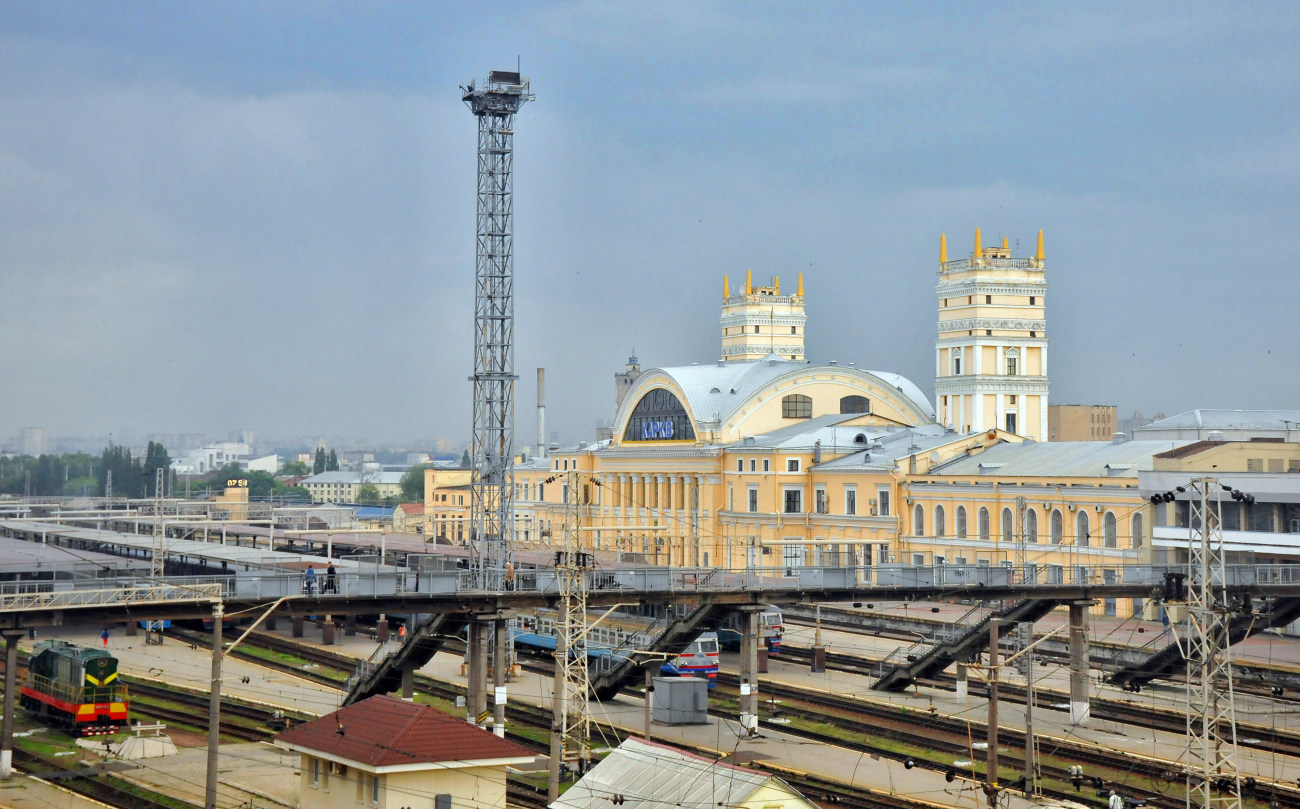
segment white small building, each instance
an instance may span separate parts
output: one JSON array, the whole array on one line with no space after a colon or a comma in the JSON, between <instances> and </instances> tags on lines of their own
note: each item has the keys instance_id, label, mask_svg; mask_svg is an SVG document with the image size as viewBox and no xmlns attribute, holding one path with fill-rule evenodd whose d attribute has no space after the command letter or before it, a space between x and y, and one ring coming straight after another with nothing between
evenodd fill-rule
<instances>
[{"instance_id":1,"label":"white small building","mask_svg":"<svg viewBox=\"0 0 1300 809\"><path fill-rule=\"evenodd\" d=\"M590 770L551 805L549 809L608 809L611 803L633 809L661 809L665 807L731 807L735 809L818 809L816 805L776 776L684 752L672 747L630 737Z\"/></svg>"},{"instance_id":2,"label":"white small building","mask_svg":"<svg viewBox=\"0 0 1300 809\"><path fill-rule=\"evenodd\" d=\"M252 451L250 445L242 442L213 442L190 452L172 462L172 468L179 474L205 474L233 463L237 463L246 468L252 459Z\"/></svg>"},{"instance_id":3,"label":"white small building","mask_svg":"<svg viewBox=\"0 0 1300 809\"><path fill-rule=\"evenodd\" d=\"M300 753L301 790L298 806L302 809L354 809L359 806L381 809L450 809L457 807L505 809L507 768L533 763L536 757L530 750L433 708L388 696L375 696L279 734L274 741L280 747Z\"/></svg>"}]
</instances>

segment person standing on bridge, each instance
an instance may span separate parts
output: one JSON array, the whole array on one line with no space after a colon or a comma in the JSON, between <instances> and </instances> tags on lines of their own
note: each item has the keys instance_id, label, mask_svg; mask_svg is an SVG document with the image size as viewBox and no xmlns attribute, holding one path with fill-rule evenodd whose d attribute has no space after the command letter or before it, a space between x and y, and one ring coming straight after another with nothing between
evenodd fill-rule
<instances>
[{"instance_id":1,"label":"person standing on bridge","mask_svg":"<svg viewBox=\"0 0 1300 809\"><path fill-rule=\"evenodd\" d=\"M306 595L315 595L315 583L316 575L312 566L309 565L304 574L304 590Z\"/></svg>"},{"instance_id":2,"label":"person standing on bridge","mask_svg":"<svg viewBox=\"0 0 1300 809\"><path fill-rule=\"evenodd\" d=\"M505 566L505 575L504 573L505 589L512 592L515 588L516 575L514 566L512 562L508 561Z\"/></svg>"},{"instance_id":3,"label":"person standing on bridge","mask_svg":"<svg viewBox=\"0 0 1300 809\"><path fill-rule=\"evenodd\" d=\"M328 593L337 594L336 570L331 560L327 568L323 593Z\"/></svg>"}]
</instances>

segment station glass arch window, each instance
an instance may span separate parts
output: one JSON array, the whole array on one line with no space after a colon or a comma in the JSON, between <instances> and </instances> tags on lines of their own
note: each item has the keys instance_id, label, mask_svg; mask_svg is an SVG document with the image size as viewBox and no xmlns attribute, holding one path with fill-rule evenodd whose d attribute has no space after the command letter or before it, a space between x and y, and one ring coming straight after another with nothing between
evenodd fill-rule
<instances>
[{"instance_id":1,"label":"station glass arch window","mask_svg":"<svg viewBox=\"0 0 1300 809\"><path fill-rule=\"evenodd\" d=\"M986 541L990 539L990 516L987 507L980 507L978 514L978 533L979 539Z\"/></svg>"},{"instance_id":2,"label":"station glass arch window","mask_svg":"<svg viewBox=\"0 0 1300 809\"><path fill-rule=\"evenodd\" d=\"M1025 540L1029 543L1038 543L1038 525L1037 512L1032 509L1027 509L1025 516Z\"/></svg>"},{"instance_id":3,"label":"station glass arch window","mask_svg":"<svg viewBox=\"0 0 1300 809\"><path fill-rule=\"evenodd\" d=\"M919 503L914 508L914 534L919 537L925 536L924 515L924 509Z\"/></svg>"},{"instance_id":4,"label":"station glass arch window","mask_svg":"<svg viewBox=\"0 0 1300 809\"><path fill-rule=\"evenodd\" d=\"M1117 535L1117 518L1113 512L1107 512L1103 518L1103 534L1104 546L1108 548L1118 548Z\"/></svg>"},{"instance_id":5,"label":"station glass arch window","mask_svg":"<svg viewBox=\"0 0 1300 809\"><path fill-rule=\"evenodd\" d=\"M1009 542L1013 540L1013 522L1012 513L1009 508L1004 508L1001 513L1001 539L1005 542Z\"/></svg>"},{"instance_id":6,"label":"station glass arch window","mask_svg":"<svg viewBox=\"0 0 1300 809\"><path fill-rule=\"evenodd\" d=\"M840 398L840 414L847 414L870 413L870 402L866 397L858 395L851 395Z\"/></svg>"},{"instance_id":7,"label":"station glass arch window","mask_svg":"<svg viewBox=\"0 0 1300 809\"><path fill-rule=\"evenodd\" d=\"M1051 514L1050 521L1050 539L1052 544L1058 545L1062 542L1063 530L1063 517L1062 512L1058 509L1054 509Z\"/></svg>"},{"instance_id":8,"label":"station glass arch window","mask_svg":"<svg viewBox=\"0 0 1300 809\"><path fill-rule=\"evenodd\" d=\"M812 417L812 397L800 394L791 394L782 398L782 417L790 419L807 419Z\"/></svg>"},{"instance_id":9,"label":"station glass arch window","mask_svg":"<svg viewBox=\"0 0 1300 809\"><path fill-rule=\"evenodd\" d=\"M943 505L936 505L934 513L934 532L936 537L943 537L946 531L945 518L945 511Z\"/></svg>"},{"instance_id":10,"label":"station glass arch window","mask_svg":"<svg viewBox=\"0 0 1300 809\"><path fill-rule=\"evenodd\" d=\"M1144 528L1143 517L1140 513L1134 515L1131 521L1131 547L1136 548L1142 548L1144 541Z\"/></svg>"},{"instance_id":11,"label":"station glass arch window","mask_svg":"<svg viewBox=\"0 0 1300 809\"><path fill-rule=\"evenodd\" d=\"M956 537L966 539L967 531L966 508L959 505L956 510Z\"/></svg>"},{"instance_id":12,"label":"station glass arch window","mask_svg":"<svg viewBox=\"0 0 1300 809\"><path fill-rule=\"evenodd\" d=\"M1075 544L1079 547L1086 547L1090 545L1089 527L1089 519L1086 511L1080 509L1076 514L1075 537Z\"/></svg>"}]
</instances>

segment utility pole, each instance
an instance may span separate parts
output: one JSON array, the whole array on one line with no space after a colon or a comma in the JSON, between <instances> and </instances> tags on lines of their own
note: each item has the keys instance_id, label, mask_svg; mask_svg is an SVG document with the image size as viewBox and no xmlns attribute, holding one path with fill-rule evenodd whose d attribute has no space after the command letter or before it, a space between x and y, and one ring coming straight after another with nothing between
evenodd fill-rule
<instances>
[{"instance_id":1,"label":"utility pole","mask_svg":"<svg viewBox=\"0 0 1300 809\"><path fill-rule=\"evenodd\" d=\"M219 599L213 606L212 662L209 713L209 729L205 794L205 809L217 809L218 759L219 747L223 633L224 612L222 603Z\"/></svg>"},{"instance_id":2,"label":"utility pole","mask_svg":"<svg viewBox=\"0 0 1300 809\"><path fill-rule=\"evenodd\" d=\"M159 467L155 469L155 485L153 515L153 539L151 553L151 583L155 586L160 585L165 575L165 528L163 520L162 494L164 489L165 468ZM163 622L157 618L147 622L145 639L147 645L159 645L163 643ZM216 629L217 634L219 638L219 629Z\"/></svg>"},{"instance_id":3,"label":"utility pole","mask_svg":"<svg viewBox=\"0 0 1300 809\"><path fill-rule=\"evenodd\" d=\"M1021 654L1023 658L1023 669L1026 681L1025 732L1025 795L1034 796L1038 794L1036 752L1036 745L1033 729L1034 687L1033 654L1031 649L1033 624L1029 622L1022 622L1019 626L1021 633Z\"/></svg>"},{"instance_id":4,"label":"utility pole","mask_svg":"<svg viewBox=\"0 0 1300 809\"><path fill-rule=\"evenodd\" d=\"M999 789L998 778L998 738L999 734L998 717L999 645L999 619L993 619L990 623L990 645L987 681L989 696L988 703L986 785L985 790L990 809L996 809Z\"/></svg>"},{"instance_id":5,"label":"utility pole","mask_svg":"<svg viewBox=\"0 0 1300 809\"><path fill-rule=\"evenodd\" d=\"M556 553L557 582L561 597L556 632L556 665L553 689L553 719L548 779L548 804L559 798L559 778L562 764L576 764L581 772L589 761L590 718L586 708L591 683L586 651L588 573L592 566L593 556L581 548L579 500L582 495L577 471L567 473L568 496L565 502L562 549Z\"/></svg>"},{"instance_id":6,"label":"utility pole","mask_svg":"<svg viewBox=\"0 0 1300 809\"><path fill-rule=\"evenodd\" d=\"M1240 775L1237 766L1237 742L1232 664L1228 637L1231 612L1226 585L1225 557L1218 499L1222 488L1215 478L1194 478L1190 483L1187 607L1184 637L1177 639L1186 664L1187 700L1185 767L1188 806L1200 809L1241 809Z\"/></svg>"}]
</instances>

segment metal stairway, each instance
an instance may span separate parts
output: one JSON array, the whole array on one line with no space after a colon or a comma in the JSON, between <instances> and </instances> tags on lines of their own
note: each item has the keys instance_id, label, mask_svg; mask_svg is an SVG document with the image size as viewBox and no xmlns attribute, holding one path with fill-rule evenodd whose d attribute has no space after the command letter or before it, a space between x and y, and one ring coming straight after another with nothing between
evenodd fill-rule
<instances>
[{"instance_id":1,"label":"metal stairway","mask_svg":"<svg viewBox=\"0 0 1300 809\"><path fill-rule=\"evenodd\" d=\"M1010 625L1027 621L1033 623L1064 602L1054 599L1025 599L999 611L993 612L971 626L954 639L937 643L926 652L895 666L872 685L872 690L885 691L900 691L913 684L916 680L934 676L955 662L969 661L989 646L989 623L996 618L1009 625L999 633L1003 635L1010 631Z\"/></svg>"},{"instance_id":2,"label":"metal stairway","mask_svg":"<svg viewBox=\"0 0 1300 809\"><path fill-rule=\"evenodd\" d=\"M436 613L427 615L403 641L392 638L379 646L369 659L361 662L346 684L347 694L343 702L344 707L374 695L388 693L401 687L402 671L407 668L418 669L430 660L444 644L447 630L458 630L468 621L468 615L459 613Z\"/></svg>"},{"instance_id":3,"label":"metal stairway","mask_svg":"<svg viewBox=\"0 0 1300 809\"><path fill-rule=\"evenodd\" d=\"M707 604L699 607L689 614L670 622L648 647L639 651L656 653L652 655L619 652L609 657L599 658L601 666L590 673L591 693L598 700L609 700L616 696L625 685L644 676L645 669L662 664L665 656L676 656L702 632L717 625L733 607L729 605Z\"/></svg>"},{"instance_id":4,"label":"metal stairway","mask_svg":"<svg viewBox=\"0 0 1300 809\"><path fill-rule=\"evenodd\" d=\"M1165 679L1185 673L1185 663L1179 644L1174 642L1158 650L1141 663L1120 669L1109 676L1106 681L1124 688L1133 686L1142 687L1156 679ZM1267 611L1252 615L1240 615L1233 618L1229 626L1229 645L1238 643L1267 629L1285 626L1300 618L1300 598L1275 598Z\"/></svg>"}]
</instances>

